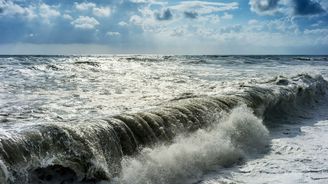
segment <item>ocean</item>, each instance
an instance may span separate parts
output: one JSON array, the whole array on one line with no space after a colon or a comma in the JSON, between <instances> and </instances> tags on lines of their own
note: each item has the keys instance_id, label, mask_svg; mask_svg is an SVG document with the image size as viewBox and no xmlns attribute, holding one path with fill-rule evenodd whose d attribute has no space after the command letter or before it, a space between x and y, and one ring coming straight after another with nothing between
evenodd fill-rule
<instances>
[{"instance_id":1,"label":"ocean","mask_svg":"<svg viewBox=\"0 0 328 184\"><path fill-rule=\"evenodd\" d=\"M71 56L0 56L0 184L48 183L50 184L71 183L128 184L173 184L270 183L328 183L328 102L326 93L328 89L328 56L269 56L163 55L109 55Z\"/></svg>"}]
</instances>

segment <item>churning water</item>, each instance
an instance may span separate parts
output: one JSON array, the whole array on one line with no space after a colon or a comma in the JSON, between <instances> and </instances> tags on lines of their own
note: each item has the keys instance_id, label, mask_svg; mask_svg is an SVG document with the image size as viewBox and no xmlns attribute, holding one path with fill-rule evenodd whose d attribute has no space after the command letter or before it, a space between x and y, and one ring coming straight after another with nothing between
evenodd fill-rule
<instances>
[{"instance_id":1,"label":"churning water","mask_svg":"<svg viewBox=\"0 0 328 184\"><path fill-rule=\"evenodd\" d=\"M0 56L0 183L61 183L164 184L197 183L205 184L230 183L328 183L327 149L328 115L325 114L328 109L326 94L328 86L328 57L324 56L182 56L127 55L123 56Z\"/></svg>"}]
</instances>

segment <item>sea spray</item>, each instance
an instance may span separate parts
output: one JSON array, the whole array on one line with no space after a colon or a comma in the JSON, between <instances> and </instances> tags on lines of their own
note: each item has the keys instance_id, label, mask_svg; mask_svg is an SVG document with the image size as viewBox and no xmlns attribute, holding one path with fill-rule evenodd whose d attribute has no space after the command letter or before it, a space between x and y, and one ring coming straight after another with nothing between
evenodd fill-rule
<instances>
[{"instance_id":1,"label":"sea spray","mask_svg":"<svg viewBox=\"0 0 328 184\"><path fill-rule=\"evenodd\" d=\"M247 154L265 150L266 146L269 145L269 133L265 126L262 124L262 120L258 118L253 114L252 110L243 105L232 110L232 113L221 119L217 120L210 129L201 129L190 135L177 137L171 145L163 145L153 148L144 148L139 155L135 157L125 157L122 162L122 169L120 177L115 179L114 183L138 184L151 183L155 184L178 183L191 178L196 179L201 176L203 172L209 170L214 167L221 166L229 166L239 161L247 156Z\"/></svg>"}]
</instances>

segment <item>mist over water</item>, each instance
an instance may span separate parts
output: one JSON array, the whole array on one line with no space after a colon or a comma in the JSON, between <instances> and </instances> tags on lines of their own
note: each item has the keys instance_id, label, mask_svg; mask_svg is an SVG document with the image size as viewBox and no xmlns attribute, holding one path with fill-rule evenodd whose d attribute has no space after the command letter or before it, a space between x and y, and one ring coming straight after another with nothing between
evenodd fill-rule
<instances>
[{"instance_id":1,"label":"mist over water","mask_svg":"<svg viewBox=\"0 0 328 184\"><path fill-rule=\"evenodd\" d=\"M291 142L297 142L302 135L294 132L296 124L305 125L310 120L316 121L320 110L311 110L312 116L308 116L309 109L319 108L326 101L328 57L324 56L166 56L144 55L134 56L0 56L0 183L112 183L152 183L156 184L169 183L221 183L226 181L237 182L250 181L239 172L234 178L234 168L246 167L250 164L257 167L267 167L252 163L268 156L264 163L270 163L278 157L272 156L272 152L285 146L281 135L294 135ZM301 141L307 148L303 153L310 155L319 151L315 148L307 145L321 137L314 137ZM288 157L286 163L282 162L286 173L295 172L287 169L293 157ZM310 176L310 180L298 180L306 183L321 180L322 176ZM318 157L311 166L319 166L324 157ZM289 125L288 131L276 127ZM252 177L266 177L257 172ZM283 158L290 152L280 151ZM325 127L317 127L324 132Z\"/></svg>"}]
</instances>

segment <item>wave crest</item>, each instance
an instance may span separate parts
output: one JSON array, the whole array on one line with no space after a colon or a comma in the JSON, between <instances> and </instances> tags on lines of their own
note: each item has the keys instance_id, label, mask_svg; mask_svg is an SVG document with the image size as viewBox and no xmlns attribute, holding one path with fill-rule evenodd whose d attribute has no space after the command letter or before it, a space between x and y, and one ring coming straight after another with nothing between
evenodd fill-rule
<instances>
[{"instance_id":1,"label":"wave crest","mask_svg":"<svg viewBox=\"0 0 328 184\"><path fill-rule=\"evenodd\" d=\"M146 148L136 157L127 157L123 159L121 175L114 183L132 183L136 184L149 183L157 184L176 183L180 183L188 179L197 179L197 176L201 176L203 172L219 165L224 166L228 166L239 161L244 158L246 153L262 150L269 144L269 132L262 123L261 119L257 118L247 106L241 106L232 110L231 114L226 117L222 120L218 120L211 128L198 130L189 136L181 136L175 139L173 143L169 145L163 145L152 148Z\"/></svg>"}]
</instances>

